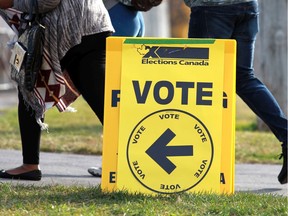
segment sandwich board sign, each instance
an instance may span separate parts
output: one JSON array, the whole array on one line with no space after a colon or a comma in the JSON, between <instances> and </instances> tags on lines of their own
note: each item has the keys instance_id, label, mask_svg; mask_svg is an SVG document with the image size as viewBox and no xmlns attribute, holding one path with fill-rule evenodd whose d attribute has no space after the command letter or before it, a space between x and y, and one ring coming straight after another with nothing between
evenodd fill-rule
<instances>
[{"instance_id":1,"label":"sandwich board sign","mask_svg":"<svg viewBox=\"0 0 288 216\"><path fill-rule=\"evenodd\" d=\"M168 194L184 192L201 192L234 193L235 123L235 79L236 45L235 40L209 39L180 39L109 37L107 41L106 64L105 107L103 138L102 178L101 188L106 191L124 190L149 194Z\"/></svg>"}]
</instances>

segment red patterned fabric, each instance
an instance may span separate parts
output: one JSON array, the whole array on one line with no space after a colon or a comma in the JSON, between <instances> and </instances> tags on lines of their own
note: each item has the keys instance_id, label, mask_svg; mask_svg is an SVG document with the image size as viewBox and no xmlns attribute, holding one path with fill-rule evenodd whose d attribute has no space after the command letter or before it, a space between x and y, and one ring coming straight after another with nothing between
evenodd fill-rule
<instances>
[{"instance_id":1,"label":"red patterned fabric","mask_svg":"<svg viewBox=\"0 0 288 216\"><path fill-rule=\"evenodd\" d=\"M57 107L60 112L65 111L69 105L77 99L80 95L70 79L66 71L63 71L63 76L58 75L60 74L53 73L52 66L49 57L49 55L45 49L44 51L44 55L42 64L41 69L39 73L34 91L34 93L38 99L40 103L44 106L46 110L55 106Z\"/></svg>"},{"instance_id":2,"label":"red patterned fabric","mask_svg":"<svg viewBox=\"0 0 288 216\"><path fill-rule=\"evenodd\" d=\"M39 118L41 118L47 110L55 106L57 107L60 112L67 110L70 104L76 100L80 95L76 88L74 86L67 73L67 71L63 71L62 75L57 74L53 72L53 67L49 53L44 46L44 52L42 64L33 93L26 97L35 97L33 101L35 102L36 97L37 101L38 113L41 106L40 113L36 117L38 122L41 126L45 128L45 124L41 125L41 122L39 122ZM1 15L15 33L18 35L18 31L20 24L20 20L21 12L12 9L5 10L6 17L3 17L3 10L1 11ZM26 102L33 108L34 105L29 103L29 100Z\"/></svg>"}]
</instances>

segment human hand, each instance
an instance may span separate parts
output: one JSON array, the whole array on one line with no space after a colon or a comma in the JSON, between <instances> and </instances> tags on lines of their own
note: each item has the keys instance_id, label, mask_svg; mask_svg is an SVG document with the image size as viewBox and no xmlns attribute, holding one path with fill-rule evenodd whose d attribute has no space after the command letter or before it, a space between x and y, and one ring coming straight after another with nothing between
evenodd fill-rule
<instances>
[{"instance_id":1,"label":"human hand","mask_svg":"<svg viewBox=\"0 0 288 216\"><path fill-rule=\"evenodd\" d=\"M0 7L1 9L5 9L9 8L13 6L13 0L0 0Z\"/></svg>"}]
</instances>

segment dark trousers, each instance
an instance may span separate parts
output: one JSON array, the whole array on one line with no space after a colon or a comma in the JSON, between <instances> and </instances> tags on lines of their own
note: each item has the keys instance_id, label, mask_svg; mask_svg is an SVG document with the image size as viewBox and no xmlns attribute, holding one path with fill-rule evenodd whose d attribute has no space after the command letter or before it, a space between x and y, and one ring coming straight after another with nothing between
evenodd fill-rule
<instances>
[{"instance_id":1,"label":"dark trousers","mask_svg":"<svg viewBox=\"0 0 288 216\"><path fill-rule=\"evenodd\" d=\"M106 52L106 38L111 35L109 32L105 32L97 34L83 37L81 44L71 48L60 62L62 68L67 70L71 79L78 90L94 112L103 125L104 107L105 62ZM29 107L26 106L21 93L19 93L18 117L22 144L23 163L28 164L39 164L41 130L39 125L37 124L33 110Z\"/></svg>"},{"instance_id":2,"label":"dark trousers","mask_svg":"<svg viewBox=\"0 0 288 216\"><path fill-rule=\"evenodd\" d=\"M244 3L222 6L213 6L193 7L191 11L189 27L189 38L208 38L231 39L235 39L237 42L237 57L236 80L236 89L237 93L246 104L250 107L253 112L265 122L281 143L282 142L287 143L287 119L274 97L266 86L259 79L255 77L253 65L255 40L258 30L258 6L257 2L248 2Z\"/></svg>"}]
</instances>

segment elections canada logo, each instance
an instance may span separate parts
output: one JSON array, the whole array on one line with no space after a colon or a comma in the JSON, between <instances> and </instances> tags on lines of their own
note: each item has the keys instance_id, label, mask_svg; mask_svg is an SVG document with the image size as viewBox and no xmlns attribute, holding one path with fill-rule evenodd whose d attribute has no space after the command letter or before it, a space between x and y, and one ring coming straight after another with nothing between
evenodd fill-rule
<instances>
[{"instance_id":1,"label":"elections canada logo","mask_svg":"<svg viewBox=\"0 0 288 216\"><path fill-rule=\"evenodd\" d=\"M194 66L209 66L209 48L193 47L175 47L159 46L155 46L141 45L137 50L138 54L142 55L142 64L155 65L173 65Z\"/></svg>"},{"instance_id":2,"label":"elections canada logo","mask_svg":"<svg viewBox=\"0 0 288 216\"><path fill-rule=\"evenodd\" d=\"M144 187L153 192L168 194L186 191L191 189L200 183L208 173L212 164L214 151L212 138L206 126L195 116L185 111L176 109L169 109L165 110L160 110L150 114L142 119L135 127L131 133L128 142L126 154L129 167L132 174Z\"/></svg>"}]
</instances>

